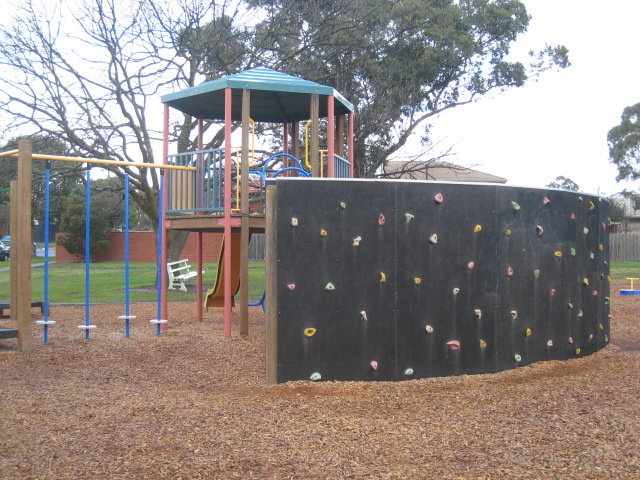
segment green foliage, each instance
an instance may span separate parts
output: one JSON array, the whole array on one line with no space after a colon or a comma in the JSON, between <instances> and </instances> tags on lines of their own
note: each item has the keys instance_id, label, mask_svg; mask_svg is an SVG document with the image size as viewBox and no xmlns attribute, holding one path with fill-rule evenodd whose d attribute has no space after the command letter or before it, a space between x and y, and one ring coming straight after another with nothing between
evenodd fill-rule
<instances>
[{"instance_id":1,"label":"green foliage","mask_svg":"<svg viewBox=\"0 0 640 480\"><path fill-rule=\"evenodd\" d=\"M546 187L563 189L573 191L580 191L579 185L569 178L562 176L558 176L554 181L546 185Z\"/></svg>"},{"instance_id":2,"label":"green foliage","mask_svg":"<svg viewBox=\"0 0 640 480\"><path fill-rule=\"evenodd\" d=\"M620 124L612 128L608 133L608 140L610 161L617 166L618 171L617 181L629 179L636 180L640 177L640 170L638 170L638 163L640 163L640 103L627 107L623 111Z\"/></svg>"},{"instance_id":3,"label":"green foliage","mask_svg":"<svg viewBox=\"0 0 640 480\"><path fill-rule=\"evenodd\" d=\"M123 192L122 187L117 179L111 178L93 180L91 185L90 226L90 252L94 254L105 250L111 246L107 238L113 229L121 227L123 220ZM57 243L65 248L69 253L81 256L85 255L85 248L86 228L85 224L86 214L86 202L84 194L78 192L71 195L67 200L60 227L65 234L58 238Z\"/></svg>"}]
</instances>

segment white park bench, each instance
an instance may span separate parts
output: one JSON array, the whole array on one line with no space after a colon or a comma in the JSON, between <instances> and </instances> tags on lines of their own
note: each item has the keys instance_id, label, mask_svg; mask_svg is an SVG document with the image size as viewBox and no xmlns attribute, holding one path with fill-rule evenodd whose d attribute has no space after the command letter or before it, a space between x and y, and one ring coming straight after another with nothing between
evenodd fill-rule
<instances>
[{"instance_id":1,"label":"white park bench","mask_svg":"<svg viewBox=\"0 0 640 480\"><path fill-rule=\"evenodd\" d=\"M169 277L168 289L175 289L177 288L182 291L187 292L187 289L184 282L192 278L197 276L197 271L192 271L187 259L183 259L181 260L167 263L168 279Z\"/></svg>"}]
</instances>

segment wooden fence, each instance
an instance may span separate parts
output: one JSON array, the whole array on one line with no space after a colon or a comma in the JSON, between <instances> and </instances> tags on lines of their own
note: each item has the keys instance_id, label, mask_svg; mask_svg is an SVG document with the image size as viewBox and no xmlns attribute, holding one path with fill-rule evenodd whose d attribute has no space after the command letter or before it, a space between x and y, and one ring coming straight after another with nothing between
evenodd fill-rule
<instances>
[{"instance_id":1,"label":"wooden fence","mask_svg":"<svg viewBox=\"0 0 640 480\"><path fill-rule=\"evenodd\" d=\"M255 261L265 261L265 234L252 234L251 239L249 253L250 260Z\"/></svg>"},{"instance_id":2,"label":"wooden fence","mask_svg":"<svg viewBox=\"0 0 640 480\"><path fill-rule=\"evenodd\" d=\"M623 234L610 234L610 258L611 262L640 262L640 234L632 234L627 233Z\"/></svg>"}]
</instances>

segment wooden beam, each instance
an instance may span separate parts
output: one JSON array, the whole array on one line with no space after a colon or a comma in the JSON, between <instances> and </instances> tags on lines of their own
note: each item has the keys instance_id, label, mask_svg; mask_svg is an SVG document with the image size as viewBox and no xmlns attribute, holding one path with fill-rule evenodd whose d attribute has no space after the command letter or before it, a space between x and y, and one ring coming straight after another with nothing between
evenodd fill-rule
<instances>
[{"instance_id":1,"label":"wooden beam","mask_svg":"<svg viewBox=\"0 0 640 480\"><path fill-rule=\"evenodd\" d=\"M242 124L241 175L241 224L240 269L240 335L244 337L248 335L249 267L249 244L250 240L249 219L249 175L248 170L249 158L250 126L250 90L244 89L242 95L242 108L241 112Z\"/></svg>"},{"instance_id":2,"label":"wooden beam","mask_svg":"<svg viewBox=\"0 0 640 480\"><path fill-rule=\"evenodd\" d=\"M17 231L11 232L12 238L16 236L17 255L11 251L12 262L17 262L17 314L16 318L18 330L18 351L24 353L30 353L32 349L31 293L31 208L32 186L32 143L28 140L20 140L19 144L17 194Z\"/></svg>"},{"instance_id":3,"label":"wooden beam","mask_svg":"<svg viewBox=\"0 0 640 480\"><path fill-rule=\"evenodd\" d=\"M15 321L17 318L16 308L17 310L17 261L10 261L10 283L9 287L10 291L10 296L9 300L11 307L10 306L11 319ZM17 180L12 180L10 183L10 232L17 232L18 228L18 211ZM9 246L10 248L11 255L15 260L17 253L17 237L12 233L12 239Z\"/></svg>"},{"instance_id":4,"label":"wooden beam","mask_svg":"<svg viewBox=\"0 0 640 480\"><path fill-rule=\"evenodd\" d=\"M309 161L312 166L312 177L321 177L320 167L319 150L319 94L312 94L310 107L312 124L311 125L310 140L309 138L310 146L309 152L310 157Z\"/></svg>"},{"instance_id":5,"label":"wooden beam","mask_svg":"<svg viewBox=\"0 0 640 480\"><path fill-rule=\"evenodd\" d=\"M277 328L277 313L278 309L277 300L278 287L277 268L277 235L275 226L277 218L276 204L277 194L277 190L275 185L267 186L266 197L266 212L268 224L273 226L266 231L266 270L265 274L266 290L266 309L265 332L266 354L266 381L267 385L272 385L277 383L277 376L278 358L277 351L278 347Z\"/></svg>"},{"instance_id":6,"label":"wooden beam","mask_svg":"<svg viewBox=\"0 0 640 480\"><path fill-rule=\"evenodd\" d=\"M337 117L336 138L336 142L335 153L339 156L344 158L344 130L345 120L344 115L340 115Z\"/></svg>"},{"instance_id":7,"label":"wooden beam","mask_svg":"<svg viewBox=\"0 0 640 480\"><path fill-rule=\"evenodd\" d=\"M300 136L299 121L295 120L297 121L292 122L292 133L291 131L292 143L291 154L300 161ZM291 172L293 176L297 176L297 172Z\"/></svg>"}]
</instances>

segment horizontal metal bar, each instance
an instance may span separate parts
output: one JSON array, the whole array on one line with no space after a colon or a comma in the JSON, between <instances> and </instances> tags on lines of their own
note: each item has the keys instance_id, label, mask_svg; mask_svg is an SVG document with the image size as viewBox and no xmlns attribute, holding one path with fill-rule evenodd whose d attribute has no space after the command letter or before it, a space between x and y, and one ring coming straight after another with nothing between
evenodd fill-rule
<instances>
[{"instance_id":1,"label":"horizontal metal bar","mask_svg":"<svg viewBox=\"0 0 640 480\"><path fill-rule=\"evenodd\" d=\"M102 159L89 159L77 157L60 156L39 154L32 154L32 158L35 159L61 161L92 164L107 165L111 165L120 167L151 168L172 170L195 171L197 167L188 167L172 165L159 164L143 163L127 162ZM17 150L10 152L5 152L5 155L10 156L17 156Z\"/></svg>"}]
</instances>

